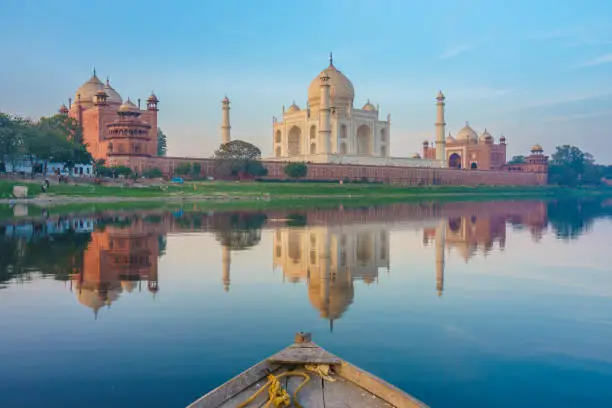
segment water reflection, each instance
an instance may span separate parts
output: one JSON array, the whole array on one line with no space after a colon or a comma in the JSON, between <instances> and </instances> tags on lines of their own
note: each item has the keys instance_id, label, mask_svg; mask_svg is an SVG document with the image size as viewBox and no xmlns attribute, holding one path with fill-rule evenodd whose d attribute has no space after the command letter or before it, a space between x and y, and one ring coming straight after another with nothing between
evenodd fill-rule
<instances>
[{"instance_id":1,"label":"water reflection","mask_svg":"<svg viewBox=\"0 0 612 408\"><path fill-rule=\"evenodd\" d=\"M354 294L353 281L357 279L369 284L377 281L379 268L389 268L389 235L388 226L373 224L368 225L348 224L349 225L315 226L301 229L287 228L278 228L274 233L274 256L273 267L282 269L283 278L291 282L307 281L308 297L312 306L320 312L321 317L329 320L331 330L335 319L339 319L353 301Z\"/></svg>"},{"instance_id":2,"label":"water reflection","mask_svg":"<svg viewBox=\"0 0 612 408\"><path fill-rule=\"evenodd\" d=\"M408 227L422 231L423 245L435 247L436 292L441 296L444 290L445 257L454 252L467 262L478 253L486 257L492 250L505 249L507 226L528 230L534 242L540 241L550 227L559 239L575 239L588 230L595 218L612 216L612 202L599 200L579 201L548 202L530 201L468 203L444 203L397 204L381 207L324 209L300 212L283 211L214 213L182 210L175 212L150 211L135 213L110 212L76 218L55 218L32 220L13 220L0 226L0 288L10 281L25 282L42 275L63 281L81 304L91 309L96 317L100 307L109 307L120 298L122 293L147 292L154 296L160 289L158 259L165 254L167 235L199 231L213 234L220 247L218 251L222 266L220 279L223 290L230 291L232 252L246 250L260 244L263 229L272 229L273 268L281 270L284 282L305 282L309 302L332 327L334 320L341 318L355 299L354 281L360 281L367 285L377 283L380 269L390 270L390 230Z\"/></svg>"}]
</instances>

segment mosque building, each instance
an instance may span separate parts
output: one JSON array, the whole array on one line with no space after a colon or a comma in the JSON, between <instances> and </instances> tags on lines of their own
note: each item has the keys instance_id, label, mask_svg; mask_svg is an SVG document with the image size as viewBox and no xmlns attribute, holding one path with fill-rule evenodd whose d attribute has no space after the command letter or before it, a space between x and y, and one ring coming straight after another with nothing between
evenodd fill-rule
<instances>
[{"instance_id":1,"label":"mosque building","mask_svg":"<svg viewBox=\"0 0 612 408\"><path fill-rule=\"evenodd\" d=\"M70 100L69 108L62 104L60 114L66 114L75 119L82 128L83 132L83 141L95 160L103 159L110 165L124 165L134 168L138 158L157 156L157 141L158 99L153 92L146 100L146 108L141 110L139 98L136 104L128 98L124 101L120 95L110 84L109 78L104 85L97 76L94 69L92 77L77 89L74 101Z\"/></svg>"}]
</instances>

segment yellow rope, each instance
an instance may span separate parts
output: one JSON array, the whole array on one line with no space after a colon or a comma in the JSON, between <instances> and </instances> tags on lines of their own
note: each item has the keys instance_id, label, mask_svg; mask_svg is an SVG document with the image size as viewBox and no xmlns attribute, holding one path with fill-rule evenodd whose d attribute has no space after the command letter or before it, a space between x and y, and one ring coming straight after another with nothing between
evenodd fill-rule
<instances>
[{"instance_id":1,"label":"yellow rope","mask_svg":"<svg viewBox=\"0 0 612 408\"><path fill-rule=\"evenodd\" d=\"M268 382L245 401L237 406L236 408L244 408L252 402L267 388L268 390L268 399L265 408L272 406L275 408L285 408L289 407L291 403L291 399L287 391L280 383L280 378L290 376L300 376L304 378L304 380L296 389L293 394L294 405L298 408L303 408L297 400L297 393L310 381L310 376L303 372L293 371L289 371L276 376L272 374L268 374Z\"/></svg>"}]
</instances>

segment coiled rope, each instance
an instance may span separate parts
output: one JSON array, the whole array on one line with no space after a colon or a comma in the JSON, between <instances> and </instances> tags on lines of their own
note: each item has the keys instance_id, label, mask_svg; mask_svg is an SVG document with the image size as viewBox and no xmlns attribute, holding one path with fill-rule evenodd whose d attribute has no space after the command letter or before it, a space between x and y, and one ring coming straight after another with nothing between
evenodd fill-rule
<instances>
[{"instance_id":1,"label":"coiled rope","mask_svg":"<svg viewBox=\"0 0 612 408\"><path fill-rule=\"evenodd\" d=\"M304 372L292 371L287 371L276 376L272 374L268 374L268 382L245 401L237 406L236 408L244 408L252 402L267 388L268 390L268 400L264 408L268 408L272 406L275 408L288 408L291 404L291 398L286 389L282 387L279 380L284 377L293 376L300 376L304 378L304 380L296 389L293 394L293 399L294 405L298 408L303 408L297 400L297 394L310 380L310 376Z\"/></svg>"}]
</instances>

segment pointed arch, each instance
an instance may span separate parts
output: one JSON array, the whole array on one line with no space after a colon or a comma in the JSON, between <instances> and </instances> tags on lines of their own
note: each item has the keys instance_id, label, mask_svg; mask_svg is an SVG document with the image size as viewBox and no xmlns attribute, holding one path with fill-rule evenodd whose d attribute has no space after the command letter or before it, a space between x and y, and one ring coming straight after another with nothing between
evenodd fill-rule
<instances>
[{"instance_id":1,"label":"pointed arch","mask_svg":"<svg viewBox=\"0 0 612 408\"><path fill-rule=\"evenodd\" d=\"M363 124L357 128L357 155L372 155L372 140L370 127L366 124Z\"/></svg>"},{"instance_id":2,"label":"pointed arch","mask_svg":"<svg viewBox=\"0 0 612 408\"><path fill-rule=\"evenodd\" d=\"M297 126L293 126L289 131L287 140L288 142L288 156L301 155L301 129Z\"/></svg>"}]
</instances>

